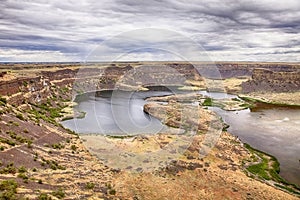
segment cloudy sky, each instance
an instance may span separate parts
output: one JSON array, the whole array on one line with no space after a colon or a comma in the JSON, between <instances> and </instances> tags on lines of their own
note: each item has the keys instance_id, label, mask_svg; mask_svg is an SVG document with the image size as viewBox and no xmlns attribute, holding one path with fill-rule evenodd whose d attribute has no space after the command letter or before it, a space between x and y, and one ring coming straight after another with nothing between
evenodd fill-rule
<instances>
[{"instance_id":1,"label":"cloudy sky","mask_svg":"<svg viewBox=\"0 0 300 200\"><path fill-rule=\"evenodd\" d=\"M42 61L48 62L52 61L119 60L201 60L224 61L286 61L293 62L300 61L300 0L287 0L283 1L273 0L171 0L100 0L1 0L0 15L0 61L25 61L29 62Z\"/></svg>"}]
</instances>

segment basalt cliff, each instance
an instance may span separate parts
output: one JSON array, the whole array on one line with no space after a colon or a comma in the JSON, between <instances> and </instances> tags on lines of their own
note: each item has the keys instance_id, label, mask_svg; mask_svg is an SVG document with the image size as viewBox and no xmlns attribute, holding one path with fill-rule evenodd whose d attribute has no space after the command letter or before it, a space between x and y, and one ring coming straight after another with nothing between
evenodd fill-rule
<instances>
[{"instance_id":1,"label":"basalt cliff","mask_svg":"<svg viewBox=\"0 0 300 200\"><path fill-rule=\"evenodd\" d=\"M269 69L257 68L259 69L254 69L252 73L252 79L242 84L243 90L244 93L261 91L278 92L292 92L299 91L300 85L300 69L293 71L272 71Z\"/></svg>"}]
</instances>

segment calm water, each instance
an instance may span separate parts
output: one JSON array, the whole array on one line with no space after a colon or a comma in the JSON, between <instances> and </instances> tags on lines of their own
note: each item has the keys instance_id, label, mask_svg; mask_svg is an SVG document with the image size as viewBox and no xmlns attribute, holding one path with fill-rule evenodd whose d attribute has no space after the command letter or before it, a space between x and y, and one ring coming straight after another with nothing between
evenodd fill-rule
<instances>
[{"instance_id":1,"label":"calm water","mask_svg":"<svg viewBox=\"0 0 300 200\"><path fill-rule=\"evenodd\" d=\"M85 118L81 119L74 119L61 122L64 126L78 133L84 134L85 133L94 133L106 135L128 135L145 133L146 134L151 134L156 133L165 128L164 127L159 120L143 112L143 106L147 103L144 99L151 96L160 96L172 94L171 92L165 91L139 92L131 93L133 92L117 91L103 91L96 94L92 93L84 98L80 99L78 106L74 108L86 112Z\"/></svg>"},{"instance_id":2,"label":"calm water","mask_svg":"<svg viewBox=\"0 0 300 200\"><path fill-rule=\"evenodd\" d=\"M201 91L196 92L199 93L203 95L208 96L215 99L231 98L237 98L237 96L235 95L225 93L219 92L213 92Z\"/></svg>"},{"instance_id":3,"label":"calm water","mask_svg":"<svg viewBox=\"0 0 300 200\"><path fill-rule=\"evenodd\" d=\"M243 142L249 143L253 147L273 155L278 159L281 165L281 175L289 181L300 185L300 110L287 108L273 107L274 108L259 109L254 112L249 110L235 111L225 111L218 108L210 108L218 113L230 127L228 131L233 134L238 136ZM83 119L74 119L62 122L64 126L82 134L87 133L110 134L118 135L143 133L154 134L165 128L157 119L148 115L143 112L143 107L146 102L144 99L151 96L161 96L171 94L171 92L165 91L155 91L139 92L133 93L120 91L116 92L106 91L97 94L93 93L85 98L81 99L77 108L86 112L86 117ZM233 98L237 96L229 95L222 93L208 93L204 91L200 91L199 93L216 98Z\"/></svg>"},{"instance_id":4,"label":"calm water","mask_svg":"<svg viewBox=\"0 0 300 200\"><path fill-rule=\"evenodd\" d=\"M262 109L252 112L249 109L240 111L225 111L219 108L210 108L217 112L230 127L227 131L238 136L243 141L258 149L275 156L279 160L281 172L280 173L284 178L296 184L300 185L300 161L299 163L300 155L300 110L296 109L277 107L278 108L274 108Z\"/></svg>"}]
</instances>

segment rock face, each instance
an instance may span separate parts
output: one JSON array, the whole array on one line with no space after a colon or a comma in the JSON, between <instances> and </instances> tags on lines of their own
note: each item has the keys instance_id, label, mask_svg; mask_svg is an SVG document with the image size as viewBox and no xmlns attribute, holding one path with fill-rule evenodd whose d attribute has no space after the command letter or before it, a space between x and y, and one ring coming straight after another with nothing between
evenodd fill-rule
<instances>
[{"instance_id":1,"label":"rock face","mask_svg":"<svg viewBox=\"0 0 300 200\"><path fill-rule=\"evenodd\" d=\"M139 87L147 87L163 85L184 85L186 80L202 80L202 78L192 65L186 64L182 65L175 64L171 64L166 68L161 65L148 65L150 66L141 65L135 68L130 65L126 64L127 65L117 66L112 65L108 66L89 66L80 68L72 67L64 69L53 68L52 70L44 70L33 72L30 70L27 71L26 66L11 73L4 72L0 74L0 96L8 96L8 102L12 104L19 105L25 100L38 100L38 102L45 100L49 97L48 90L57 86L63 88L67 86L75 90L74 93L78 93L108 89L125 88L133 90L139 89ZM13 76L16 72L17 76ZM178 74L175 77L174 73ZM11 76L9 79L6 77Z\"/></svg>"},{"instance_id":2,"label":"rock face","mask_svg":"<svg viewBox=\"0 0 300 200\"><path fill-rule=\"evenodd\" d=\"M292 71L272 71L267 69L257 68L259 69L254 69L252 75L252 80L243 83L242 85L243 91L244 93L255 92L265 91L272 92L291 92L298 91L300 87L300 70Z\"/></svg>"},{"instance_id":3,"label":"rock face","mask_svg":"<svg viewBox=\"0 0 300 200\"><path fill-rule=\"evenodd\" d=\"M74 78L75 74L76 74L77 70L65 69L64 70L48 71L41 71L40 73L36 74L32 74L28 76L16 77L10 80L0 80L0 95L7 95L9 96L15 94L19 92L36 91L42 90L44 87L49 86L51 81L60 80L60 84L55 84L58 85L65 85L69 83L69 79ZM67 82L63 82L63 80L68 80Z\"/></svg>"},{"instance_id":4,"label":"rock face","mask_svg":"<svg viewBox=\"0 0 300 200\"><path fill-rule=\"evenodd\" d=\"M196 86L201 85L201 88L214 87L204 79L211 76L220 79L236 77L248 77L252 75L252 80L243 84L243 90L245 93L255 91L267 91L282 92L299 90L299 64L279 63L231 63L227 62L221 63L170 63L145 63L134 64L122 63L117 66L114 64L80 66L76 65L73 66L69 65L64 68L64 65L54 65L53 69L46 64L35 66L29 64L9 66L12 70L8 70L6 66L0 65L0 69L4 71L0 75L0 95L9 97L8 101L12 104L20 105L24 99L24 93L26 100L33 99L40 100L47 99L48 92L51 87L58 86L63 88L67 86L76 93L81 93L105 89L114 89L137 90L147 88L152 90L157 86L187 86L191 85ZM35 67L41 69L38 72Z\"/></svg>"},{"instance_id":5,"label":"rock face","mask_svg":"<svg viewBox=\"0 0 300 200\"><path fill-rule=\"evenodd\" d=\"M255 63L253 62L245 63L241 62L243 63L215 63L218 68L223 79L228 78L242 76L251 76L254 72L255 69L259 68L264 69L268 69L274 72L291 72L296 70L299 69L299 64L287 63Z\"/></svg>"}]
</instances>

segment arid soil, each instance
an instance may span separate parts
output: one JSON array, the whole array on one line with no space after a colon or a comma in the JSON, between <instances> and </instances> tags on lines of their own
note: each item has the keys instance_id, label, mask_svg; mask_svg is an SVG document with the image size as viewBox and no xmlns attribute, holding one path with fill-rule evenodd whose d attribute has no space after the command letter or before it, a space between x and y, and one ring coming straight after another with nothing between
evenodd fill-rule
<instances>
[{"instance_id":1,"label":"arid soil","mask_svg":"<svg viewBox=\"0 0 300 200\"><path fill-rule=\"evenodd\" d=\"M246 176L242 169L240 161L250 156L249 154L233 136L227 133L223 133L220 139L209 155L202 159L199 159L191 157L179 159L174 163L161 170L151 173L135 173L121 172L119 176L114 181L116 189L124 199L130 199L299 199L296 197L288 194L263 183Z\"/></svg>"}]
</instances>

